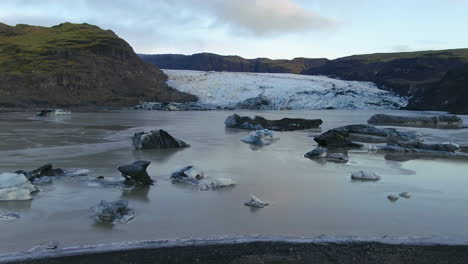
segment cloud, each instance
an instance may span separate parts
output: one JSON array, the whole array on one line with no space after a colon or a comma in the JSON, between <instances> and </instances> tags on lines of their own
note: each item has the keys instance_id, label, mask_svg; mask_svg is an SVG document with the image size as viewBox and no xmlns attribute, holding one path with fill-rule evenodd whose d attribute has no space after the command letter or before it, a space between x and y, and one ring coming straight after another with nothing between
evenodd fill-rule
<instances>
[{"instance_id":1,"label":"cloud","mask_svg":"<svg viewBox=\"0 0 468 264\"><path fill-rule=\"evenodd\" d=\"M266 41L266 45L271 46L274 40L302 37L302 33L333 30L337 24L335 19L323 16L297 4L296 0L131 0L76 0L72 1L58 0L0 0L0 21L12 25L19 23L46 26L50 26L65 22L94 24L104 29L110 29L129 42L139 52L154 53L177 52L181 53L208 52L240 53L236 50L247 49L251 53L248 42L254 47L260 41Z\"/></svg>"},{"instance_id":2,"label":"cloud","mask_svg":"<svg viewBox=\"0 0 468 264\"><path fill-rule=\"evenodd\" d=\"M76 0L72 1L54 0L1 0L0 7L4 12L0 12L0 19L7 19L11 20L16 16L24 18L28 17L34 21L51 21L55 19L84 20L91 23L96 22L103 24L139 28L179 27L183 26L194 29L202 29L208 26L212 28L225 27L235 34L243 33L261 36L285 33L293 33L320 30L328 30L338 25L335 19L326 17L299 6L292 0L135 0L131 1L125 0Z\"/></svg>"},{"instance_id":3,"label":"cloud","mask_svg":"<svg viewBox=\"0 0 468 264\"><path fill-rule=\"evenodd\" d=\"M219 0L196 0L187 2L196 3L201 6L206 10L216 19L215 24L228 25L234 32L241 32L250 33L256 35L270 35L280 33L293 33L320 30L327 30L335 28L338 23L336 19L326 17L309 10L300 7L293 0L237 0L233 1Z\"/></svg>"}]
</instances>

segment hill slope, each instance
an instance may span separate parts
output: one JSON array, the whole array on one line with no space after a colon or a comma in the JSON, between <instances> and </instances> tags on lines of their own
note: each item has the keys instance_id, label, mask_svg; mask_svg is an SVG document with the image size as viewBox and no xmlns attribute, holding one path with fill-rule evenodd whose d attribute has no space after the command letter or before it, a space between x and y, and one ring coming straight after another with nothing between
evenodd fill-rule
<instances>
[{"instance_id":1,"label":"hill slope","mask_svg":"<svg viewBox=\"0 0 468 264\"><path fill-rule=\"evenodd\" d=\"M86 24L78 24L64 23L50 28L25 25L10 26L0 23L0 106L51 105L65 106L78 105L133 105L140 100L153 101L192 101L197 99L193 96L170 89L166 84L167 77L158 68L144 62L135 54L130 45L109 30L103 30L98 27Z\"/></svg>"},{"instance_id":2,"label":"hill slope","mask_svg":"<svg viewBox=\"0 0 468 264\"><path fill-rule=\"evenodd\" d=\"M198 53L200 54L188 55L169 54L155 55L150 55L140 54L140 57L144 60L155 65L160 68L164 69L187 70L210 71L246 72L269 73L299 73L324 64L329 60L325 59L319 59L297 58L290 60L273 60L265 58L247 59L237 56L225 56L208 53Z\"/></svg>"},{"instance_id":3,"label":"hill slope","mask_svg":"<svg viewBox=\"0 0 468 264\"><path fill-rule=\"evenodd\" d=\"M413 52L358 55L336 59L318 67L306 71L303 73L314 75L320 74L348 80L369 81L376 83L381 88L392 91L404 96L412 96L408 108L426 110L441 110L462 113L468 113L468 58L468 49L458 49L454 50L430 51Z\"/></svg>"}]
</instances>

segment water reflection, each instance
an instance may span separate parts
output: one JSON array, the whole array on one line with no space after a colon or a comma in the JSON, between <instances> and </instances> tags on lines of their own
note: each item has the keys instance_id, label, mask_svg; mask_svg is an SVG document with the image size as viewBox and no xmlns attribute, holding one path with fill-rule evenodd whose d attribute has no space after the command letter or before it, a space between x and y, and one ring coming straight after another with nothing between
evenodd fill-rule
<instances>
[{"instance_id":1,"label":"water reflection","mask_svg":"<svg viewBox=\"0 0 468 264\"><path fill-rule=\"evenodd\" d=\"M92 227L99 230L100 231L113 231L114 229L114 224L112 223L105 222L101 222L95 221L92 225Z\"/></svg>"},{"instance_id":2,"label":"water reflection","mask_svg":"<svg viewBox=\"0 0 468 264\"><path fill-rule=\"evenodd\" d=\"M181 148L179 149L165 149L149 150L133 151L132 154L134 160L147 160L152 161L158 163L165 163L171 159L175 154L184 150L185 150L185 148Z\"/></svg>"},{"instance_id":3,"label":"water reflection","mask_svg":"<svg viewBox=\"0 0 468 264\"><path fill-rule=\"evenodd\" d=\"M150 202L150 200L148 196L148 194L151 188L150 186L135 186L134 188L126 190L122 190L122 194L121 197L122 199L131 200L135 200L145 202Z\"/></svg>"},{"instance_id":4,"label":"water reflection","mask_svg":"<svg viewBox=\"0 0 468 264\"><path fill-rule=\"evenodd\" d=\"M7 210L23 210L30 209L32 206L32 200L27 200L29 201L0 201L0 209Z\"/></svg>"}]
</instances>

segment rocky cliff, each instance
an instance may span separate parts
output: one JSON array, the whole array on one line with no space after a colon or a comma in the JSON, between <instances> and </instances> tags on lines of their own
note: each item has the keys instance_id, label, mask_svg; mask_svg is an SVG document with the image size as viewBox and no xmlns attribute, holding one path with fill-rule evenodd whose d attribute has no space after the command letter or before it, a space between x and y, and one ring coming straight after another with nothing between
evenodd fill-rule
<instances>
[{"instance_id":1,"label":"rocky cliff","mask_svg":"<svg viewBox=\"0 0 468 264\"><path fill-rule=\"evenodd\" d=\"M370 81L375 83L381 88L392 91L402 95L411 97L408 108L422 110L440 110L461 113L468 113L468 58L468 49L459 49L455 50L429 51L416 52L358 55L336 59L318 67L304 71L304 73L313 75L320 74L347 80Z\"/></svg>"},{"instance_id":2,"label":"rocky cliff","mask_svg":"<svg viewBox=\"0 0 468 264\"><path fill-rule=\"evenodd\" d=\"M109 30L103 30L93 25L64 23L50 28L25 25L8 26L0 23L0 106L46 106L117 105L134 105L141 100L148 101L172 101L181 102L197 100L194 96L176 91L165 84L167 78L164 73L155 67L141 60L134 52L128 43Z\"/></svg>"},{"instance_id":3,"label":"rocky cliff","mask_svg":"<svg viewBox=\"0 0 468 264\"><path fill-rule=\"evenodd\" d=\"M273 60L265 58L247 59L237 56L224 56L208 53L198 53L200 54L188 55L169 54L155 55L149 55L141 54L140 57L144 60L155 65L160 68L165 69L188 70L211 71L245 72L276 73L301 73L308 70L325 64L329 60L325 59L319 59L297 58L290 60Z\"/></svg>"}]
</instances>

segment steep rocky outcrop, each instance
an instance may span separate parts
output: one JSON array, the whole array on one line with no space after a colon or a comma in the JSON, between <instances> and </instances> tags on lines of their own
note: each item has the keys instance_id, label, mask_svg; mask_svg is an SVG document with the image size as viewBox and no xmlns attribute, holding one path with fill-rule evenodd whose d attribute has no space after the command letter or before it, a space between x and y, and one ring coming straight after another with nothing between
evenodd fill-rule
<instances>
[{"instance_id":1,"label":"steep rocky outcrop","mask_svg":"<svg viewBox=\"0 0 468 264\"><path fill-rule=\"evenodd\" d=\"M329 61L327 59L321 58L317 59L301 58L296 58L292 60L274 60L266 58L247 59L237 56L225 56L209 53L198 53L200 54L187 55L171 54L151 55L141 54L140 57L144 60L155 65L160 68L165 69L190 70L209 71L247 72L268 73L294 73L298 74L308 70L322 65Z\"/></svg>"},{"instance_id":2,"label":"steep rocky outcrop","mask_svg":"<svg viewBox=\"0 0 468 264\"><path fill-rule=\"evenodd\" d=\"M392 91L404 96L411 96L407 109L428 110L440 110L458 113L468 113L468 106L466 102L468 98L468 49L458 49L456 50L428 51L415 52L359 55L341 58L329 62L321 66L304 71L303 73L314 75L320 74L347 80L368 81L376 83L380 88Z\"/></svg>"},{"instance_id":3,"label":"steep rocky outcrop","mask_svg":"<svg viewBox=\"0 0 468 264\"><path fill-rule=\"evenodd\" d=\"M141 60L134 52L130 45L110 30L103 30L94 25L64 23L50 28L25 25L10 26L0 23L0 107L44 105L69 106L94 105L136 105L140 100L149 101L174 101L178 102L195 101L197 97L171 89L165 83L167 79L164 73L155 67Z\"/></svg>"}]
</instances>

